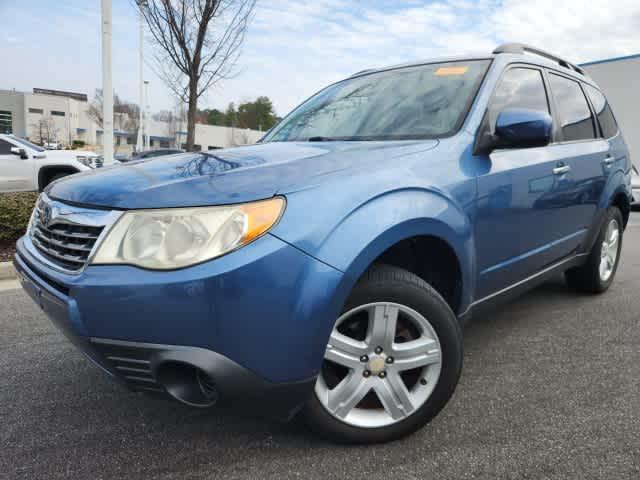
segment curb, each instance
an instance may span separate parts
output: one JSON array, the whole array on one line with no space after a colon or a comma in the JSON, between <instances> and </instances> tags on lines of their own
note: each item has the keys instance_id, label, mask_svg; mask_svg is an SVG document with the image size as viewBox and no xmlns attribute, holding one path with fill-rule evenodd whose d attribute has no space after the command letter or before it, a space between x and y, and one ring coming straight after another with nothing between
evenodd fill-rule
<instances>
[{"instance_id":1,"label":"curb","mask_svg":"<svg viewBox=\"0 0 640 480\"><path fill-rule=\"evenodd\" d=\"M12 262L0 262L0 281L5 280L9 280L17 278L15 270L13 266Z\"/></svg>"}]
</instances>

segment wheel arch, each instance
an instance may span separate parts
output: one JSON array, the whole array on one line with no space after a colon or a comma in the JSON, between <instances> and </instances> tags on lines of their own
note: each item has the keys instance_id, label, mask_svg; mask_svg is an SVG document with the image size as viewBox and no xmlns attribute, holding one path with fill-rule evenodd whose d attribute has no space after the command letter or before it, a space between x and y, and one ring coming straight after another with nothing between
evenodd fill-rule
<instances>
[{"instance_id":1,"label":"wheel arch","mask_svg":"<svg viewBox=\"0 0 640 480\"><path fill-rule=\"evenodd\" d=\"M48 184L51 178L55 175L60 173L64 173L73 174L81 172L72 166L62 164L60 165L53 165L46 165L40 168L38 172L38 187L39 191L43 191Z\"/></svg>"},{"instance_id":2,"label":"wheel arch","mask_svg":"<svg viewBox=\"0 0 640 480\"><path fill-rule=\"evenodd\" d=\"M626 228L629 219L631 208L631 203L629 197L627 193L620 188L613 196L610 201L609 206L615 206L621 211L623 219L623 227Z\"/></svg>"},{"instance_id":3,"label":"wheel arch","mask_svg":"<svg viewBox=\"0 0 640 480\"><path fill-rule=\"evenodd\" d=\"M428 271L407 267L407 258L393 254L411 247L432 247L445 254L445 260L454 261L456 291L452 295L443 295L457 315L463 313L471 303L475 274L475 251L472 226L466 213L442 193L423 189L414 189L393 192L374 199L355 210L334 229L319 251L318 257L345 273L339 289L342 305L359 278L375 263L388 263L412 271L429 283L433 281ZM427 261L435 258L425 251ZM410 259L416 262L416 255Z\"/></svg>"}]
</instances>

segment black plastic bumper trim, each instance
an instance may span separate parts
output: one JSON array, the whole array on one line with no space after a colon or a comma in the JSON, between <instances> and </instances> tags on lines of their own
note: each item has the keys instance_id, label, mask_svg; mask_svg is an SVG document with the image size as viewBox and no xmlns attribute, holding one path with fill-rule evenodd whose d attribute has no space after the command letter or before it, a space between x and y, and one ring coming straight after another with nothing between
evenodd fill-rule
<instances>
[{"instance_id":1,"label":"black plastic bumper trim","mask_svg":"<svg viewBox=\"0 0 640 480\"><path fill-rule=\"evenodd\" d=\"M252 411L283 420L288 420L294 416L307 400L313 389L316 379L312 378L300 381L281 383L269 382L223 355L207 349L198 347L145 343L97 338L90 338L90 342L113 368L112 372L135 390L139 390L142 383L147 387L159 391L163 391L162 386L156 382L156 373L161 364L173 362L182 363L196 367L204 372L214 381L219 393L221 402L244 407L250 407ZM127 371L119 367L130 365L144 365L145 373L137 372L133 375L127 375Z\"/></svg>"}]
</instances>

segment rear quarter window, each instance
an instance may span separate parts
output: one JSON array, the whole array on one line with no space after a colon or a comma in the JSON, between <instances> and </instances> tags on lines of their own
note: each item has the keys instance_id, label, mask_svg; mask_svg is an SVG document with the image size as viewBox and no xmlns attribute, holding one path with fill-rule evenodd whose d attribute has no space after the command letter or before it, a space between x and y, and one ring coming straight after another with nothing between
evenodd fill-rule
<instances>
[{"instance_id":1,"label":"rear quarter window","mask_svg":"<svg viewBox=\"0 0 640 480\"><path fill-rule=\"evenodd\" d=\"M585 89L590 99L595 112L602 131L603 137L608 138L615 136L618 132L618 126L614 117L611 109L603 93L596 88L590 85L585 85Z\"/></svg>"}]
</instances>

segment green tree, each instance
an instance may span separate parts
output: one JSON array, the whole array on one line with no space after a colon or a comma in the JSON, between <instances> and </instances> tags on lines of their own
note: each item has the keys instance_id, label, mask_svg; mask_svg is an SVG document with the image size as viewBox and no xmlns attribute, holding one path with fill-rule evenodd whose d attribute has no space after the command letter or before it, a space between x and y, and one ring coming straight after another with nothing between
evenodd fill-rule
<instances>
[{"instance_id":1,"label":"green tree","mask_svg":"<svg viewBox=\"0 0 640 480\"><path fill-rule=\"evenodd\" d=\"M201 121L211 125L226 126L242 128L247 128L264 131L268 130L280 120L275 114L272 102L267 96L260 96L254 101L250 101L239 104L237 108L233 102L229 104L224 112L214 108L198 111L198 115Z\"/></svg>"},{"instance_id":2,"label":"green tree","mask_svg":"<svg viewBox=\"0 0 640 480\"><path fill-rule=\"evenodd\" d=\"M234 102L230 102L226 110L224 115L225 115L224 125L227 126L238 126L237 117L237 113Z\"/></svg>"},{"instance_id":3,"label":"green tree","mask_svg":"<svg viewBox=\"0 0 640 480\"><path fill-rule=\"evenodd\" d=\"M223 112L219 110L214 108L215 109L206 110L207 114L206 120L209 125L225 126L225 120L226 116Z\"/></svg>"},{"instance_id":4,"label":"green tree","mask_svg":"<svg viewBox=\"0 0 640 480\"><path fill-rule=\"evenodd\" d=\"M246 102L239 105L237 111L237 126L244 128L249 128L264 131L269 129L277 122L277 118L275 114L271 100L265 96L261 96L252 102Z\"/></svg>"}]
</instances>

